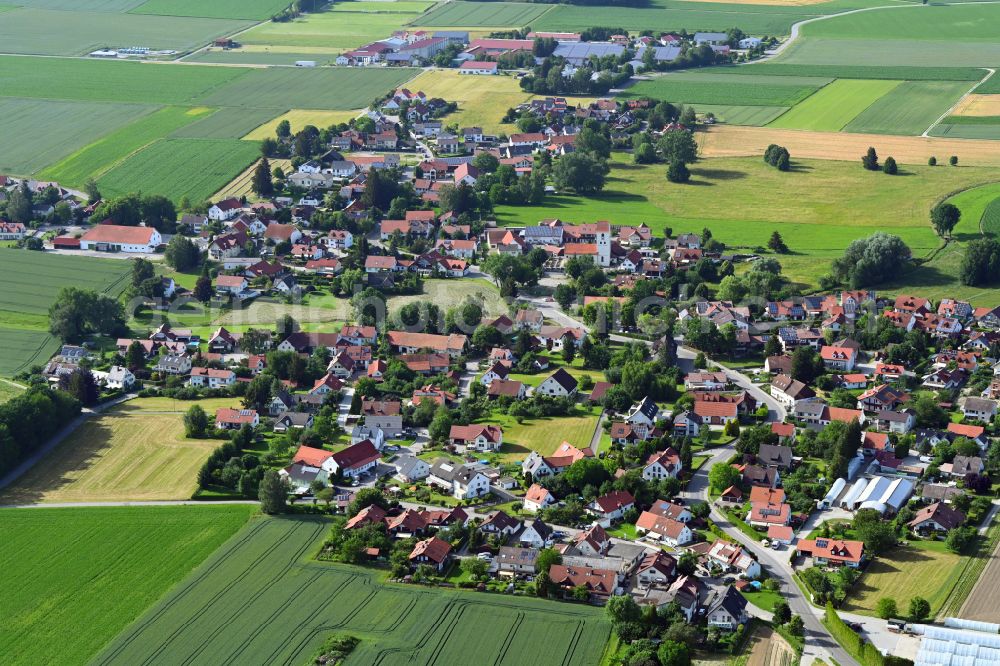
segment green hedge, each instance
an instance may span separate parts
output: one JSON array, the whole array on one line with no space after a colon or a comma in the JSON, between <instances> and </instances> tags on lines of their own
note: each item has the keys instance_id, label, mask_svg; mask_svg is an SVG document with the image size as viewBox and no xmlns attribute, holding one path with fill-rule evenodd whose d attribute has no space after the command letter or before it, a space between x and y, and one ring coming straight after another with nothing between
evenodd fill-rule
<instances>
[{"instance_id":1,"label":"green hedge","mask_svg":"<svg viewBox=\"0 0 1000 666\"><path fill-rule=\"evenodd\" d=\"M913 666L913 661L890 655L884 655L870 643L865 642L861 637L843 622L831 603L827 603L825 617L823 623L842 647L864 666Z\"/></svg>"}]
</instances>

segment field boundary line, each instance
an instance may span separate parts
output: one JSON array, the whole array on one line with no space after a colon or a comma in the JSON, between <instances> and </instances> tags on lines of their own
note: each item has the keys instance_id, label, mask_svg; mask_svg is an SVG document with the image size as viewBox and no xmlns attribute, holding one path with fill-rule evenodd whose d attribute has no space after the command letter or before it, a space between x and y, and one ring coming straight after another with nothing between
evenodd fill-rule
<instances>
[{"instance_id":1,"label":"field boundary line","mask_svg":"<svg viewBox=\"0 0 1000 666\"><path fill-rule=\"evenodd\" d=\"M947 117L971 94L978 88L991 78L995 74L996 70L992 68L987 68L987 73L985 77L975 84L968 90L950 107L933 122L920 136L923 137L929 137L929 132L942 122Z\"/></svg>"}]
</instances>

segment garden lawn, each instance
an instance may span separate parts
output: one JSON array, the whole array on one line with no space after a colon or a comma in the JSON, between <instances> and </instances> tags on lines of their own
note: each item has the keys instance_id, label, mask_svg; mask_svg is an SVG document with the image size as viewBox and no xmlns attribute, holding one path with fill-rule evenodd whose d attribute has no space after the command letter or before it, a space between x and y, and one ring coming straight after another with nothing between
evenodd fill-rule
<instances>
[{"instance_id":1,"label":"garden lawn","mask_svg":"<svg viewBox=\"0 0 1000 666\"><path fill-rule=\"evenodd\" d=\"M886 80L854 80L846 79L835 81L797 105L769 125L773 127L827 131L839 131L856 116L899 85L900 81Z\"/></svg>"},{"instance_id":2,"label":"garden lawn","mask_svg":"<svg viewBox=\"0 0 1000 666\"><path fill-rule=\"evenodd\" d=\"M446 664L527 663L597 666L611 630L602 608L537 599L384 583L384 571L309 561L330 528L327 520L314 516L264 518L253 522L102 651L92 663L133 665L159 659L173 663L304 664L329 634L342 632L362 639L345 664Z\"/></svg>"},{"instance_id":3,"label":"garden lawn","mask_svg":"<svg viewBox=\"0 0 1000 666\"><path fill-rule=\"evenodd\" d=\"M589 447L599 420L600 407L578 407L572 415L534 419L524 419L522 423L503 413L495 413L480 422L500 425L503 430L503 442L501 453L505 462L509 462L523 460L533 449L543 455L551 455L565 440L578 448Z\"/></svg>"},{"instance_id":4,"label":"garden lawn","mask_svg":"<svg viewBox=\"0 0 1000 666\"><path fill-rule=\"evenodd\" d=\"M157 141L129 157L102 175L97 181L104 196L116 196L138 191L148 194L160 194L168 197L176 203L185 197L193 202L205 201L227 184L260 155L257 143L222 139L165 139Z\"/></svg>"},{"instance_id":5,"label":"garden lawn","mask_svg":"<svg viewBox=\"0 0 1000 666\"><path fill-rule=\"evenodd\" d=\"M775 604L783 598L779 592L765 590L753 591L753 588L747 588L741 592L742 596L748 601L762 610L773 613Z\"/></svg>"},{"instance_id":6,"label":"garden lawn","mask_svg":"<svg viewBox=\"0 0 1000 666\"><path fill-rule=\"evenodd\" d=\"M0 633L0 650L6 664L30 666L60 663L86 663L110 640L242 527L256 507L238 505L112 508L0 509L0 525L5 547L0 555L0 566L5 573L0 582L0 598L4 599L4 631Z\"/></svg>"},{"instance_id":7,"label":"garden lawn","mask_svg":"<svg viewBox=\"0 0 1000 666\"><path fill-rule=\"evenodd\" d=\"M0 173L30 175L80 149L96 138L113 134L136 118L153 112L156 107L138 104L118 104L75 101L71 102L30 99L0 98L0 162Z\"/></svg>"},{"instance_id":8,"label":"garden lawn","mask_svg":"<svg viewBox=\"0 0 1000 666\"><path fill-rule=\"evenodd\" d=\"M101 48L140 45L156 50L186 51L210 42L215 38L235 33L252 26L251 22L234 20L157 16L122 13L111 16L107 13L29 8L19 8L5 13L0 24L0 41L4 52L32 55L80 56Z\"/></svg>"},{"instance_id":9,"label":"garden lawn","mask_svg":"<svg viewBox=\"0 0 1000 666\"><path fill-rule=\"evenodd\" d=\"M41 461L0 494L0 504L29 504L49 502L107 502L173 500L189 499L197 489L197 472L213 450L222 443L217 439L186 439L182 412L162 413L141 399L131 401L88 419ZM239 399L229 398L218 405L239 408ZM210 420L214 419L214 401L203 406ZM176 403L185 411L195 402Z\"/></svg>"},{"instance_id":10,"label":"garden lawn","mask_svg":"<svg viewBox=\"0 0 1000 666\"><path fill-rule=\"evenodd\" d=\"M873 616L878 600L885 597L894 598L901 609L906 609L911 598L920 596L930 601L932 618L946 599L962 571L962 557L947 550L943 542L929 541L911 541L910 545L898 548L869 564L867 570L852 589L844 606L844 610Z\"/></svg>"},{"instance_id":11,"label":"garden lawn","mask_svg":"<svg viewBox=\"0 0 1000 666\"><path fill-rule=\"evenodd\" d=\"M213 0L209 3L202 0L148 0L130 11L134 14L147 14L167 16L201 17L229 19L242 19L258 21L265 20L289 6L287 0Z\"/></svg>"},{"instance_id":12,"label":"garden lawn","mask_svg":"<svg viewBox=\"0 0 1000 666\"><path fill-rule=\"evenodd\" d=\"M862 133L918 135L925 131L961 97L970 87L967 82L940 82L918 81L916 82L905 82L888 92L861 112L843 128L845 131Z\"/></svg>"},{"instance_id":13,"label":"garden lawn","mask_svg":"<svg viewBox=\"0 0 1000 666\"><path fill-rule=\"evenodd\" d=\"M695 71L673 73L642 81L626 89L621 96L626 98L651 97L673 103L727 105L769 106L792 106L804 100L823 86L830 83L830 79L819 77L802 77L757 75L753 76L700 72Z\"/></svg>"},{"instance_id":14,"label":"garden lawn","mask_svg":"<svg viewBox=\"0 0 1000 666\"><path fill-rule=\"evenodd\" d=\"M146 115L84 147L41 172L40 177L71 187L81 187L90 178L97 178L123 159L169 133L196 121L211 113L211 109L168 106ZM51 101L38 103L52 105ZM75 106L82 103L71 103Z\"/></svg>"}]
</instances>

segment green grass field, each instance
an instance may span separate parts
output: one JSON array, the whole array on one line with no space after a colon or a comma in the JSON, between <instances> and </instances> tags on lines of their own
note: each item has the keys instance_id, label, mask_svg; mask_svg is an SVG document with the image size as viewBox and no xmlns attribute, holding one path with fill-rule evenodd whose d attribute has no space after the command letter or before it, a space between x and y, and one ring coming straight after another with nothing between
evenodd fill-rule
<instances>
[{"instance_id":1,"label":"green grass field","mask_svg":"<svg viewBox=\"0 0 1000 666\"><path fill-rule=\"evenodd\" d=\"M877 601L885 596L895 599L900 608L905 608L913 596L922 596L930 602L932 618L946 599L962 570L960 556L947 550L943 542L921 541L897 549L887 556L879 559L869 565L867 571L853 588L844 606L844 610L873 616Z\"/></svg>"},{"instance_id":2,"label":"green grass field","mask_svg":"<svg viewBox=\"0 0 1000 666\"><path fill-rule=\"evenodd\" d=\"M11 174L30 175L83 147L91 140L114 133L134 119L154 111L155 107L138 104L115 104L91 102L58 102L28 99L0 98L0 145L4 146L0 154L0 172Z\"/></svg>"},{"instance_id":3,"label":"green grass field","mask_svg":"<svg viewBox=\"0 0 1000 666\"><path fill-rule=\"evenodd\" d=\"M901 84L885 94L861 112L843 128L845 131L878 134L918 135L925 131L970 88L967 82L950 82L908 81Z\"/></svg>"},{"instance_id":4,"label":"green grass field","mask_svg":"<svg viewBox=\"0 0 1000 666\"><path fill-rule=\"evenodd\" d=\"M877 54L878 64L885 67L906 66L935 67L990 67L1000 63L1000 42L996 41L996 26L1000 16L1000 6L972 3L963 5L900 6L841 16L804 25L801 34L802 39L790 46L776 61L782 64L838 65L855 65L870 66L873 54Z\"/></svg>"},{"instance_id":5,"label":"green grass field","mask_svg":"<svg viewBox=\"0 0 1000 666\"><path fill-rule=\"evenodd\" d=\"M90 177L97 178L129 155L147 146L165 135L199 119L210 113L210 109L190 109L182 107L168 106L142 117L95 141L42 171L41 177L72 187L81 187ZM38 102L49 106L51 102Z\"/></svg>"},{"instance_id":6,"label":"green grass field","mask_svg":"<svg viewBox=\"0 0 1000 666\"><path fill-rule=\"evenodd\" d=\"M722 73L716 74L697 72L682 72L670 74L646 81L641 81L628 88L622 96L626 98L650 97L675 103L729 105L770 106L792 106L802 101L830 82L829 79L807 77L739 76Z\"/></svg>"},{"instance_id":7,"label":"green grass field","mask_svg":"<svg viewBox=\"0 0 1000 666\"><path fill-rule=\"evenodd\" d=\"M54 337L43 331L9 327L0 325L0 350L3 354L0 358L0 375L11 376L27 369L34 365L44 365L52 355L59 350L59 342Z\"/></svg>"},{"instance_id":8,"label":"green grass field","mask_svg":"<svg viewBox=\"0 0 1000 666\"><path fill-rule=\"evenodd\" d=\"M631 164L627 157L615 156L609 182L600 197L551 196L539 207L501 206L496 210L499 225L522 225L553 217L570 222L589 222L602 219L643 221L657 231L669 226L675 234L709 227L716 238L739 247L763 247L774 230L779 231L793 253L778 258L791 278L806 285L815 285L827 262L842 251L851 240L880 230L900 235L917 256L925 256L941 243L928 225L928 211L944 194L1000 179L1000 169L906 166L904 177L892 178L866 172L854 163L820 160L796 160L793 154L793 170L786 174L769 167L758 158L712 158L691 165L692 183L677 186L665 180L663 165L641 166ZM957 262L945 272L926 272L927 286L957 284ZM907 275L903 287L919 276ZM762 199L760 192L781 193Z\"/></svg>"},{"instance_id":9,"label":"green grass field","mask_svg":"<svg viewBox=\"0 0 1000 666\"><path fill-rule=\"evenodd\" d=\"M503 428L503 443L501 450L504 461L521 461L534 449L543 455L551 455L565 441L579 448L589 446L599 419L600 407L578 408L575 414L563 417L532 419L526 419L520 424L505 414L496 414L481 422L499 425ZM599 373L591 373L593 377L599 378ZM539 378L544 379L548 374L541 374Z\"/></svg>"},{"instance_id":10,"label":"green grass field","mask_svg":"<svg viewBox=\"0 0 1000 666\"><path fill-rule=\"evenodd\" d=\"M983 232L996 238L1000 237L1000 193L997 198L993 199L986 208L981 219L981 223Z\"/></svg>"},{"instance_id":11,"label":"green grass field","mask_svg":"<svg viewBox=\"0 0 1000 666\"><path fill-rule=\"evenodd\" d=\"M186 51L209 42L218 37L231 34L250 27L253 23L245 21L133 14L122 13L110 18L108 13L28 8L19 8L5 13L0 25L0 40L4 53L71 56L84 55L94 50L108 46L142 45L157 50Z\"/></svg>"},{"instance_id":12,"label":"green grass field","mask_svg":"<svg viewBox=\"0 0 1000 666\"><path fill-rule=\"evenodd\" d=\"M932 136L972 139L1000 140L1000 118L997 118L997 122L989 123L971 123L963 122L959 123L943 122L935 126L929 133Z\"/></svg>"},{"instance_id":13,"label":"green grass field","mask_svg":"<svg viewBox=\"0 0 1000 666\"><path fill-rule=\"evenodd\" d=\"M255 520L100 653L93 664L180 663L302 664L329 634L345 633L360 637L361 643L347 659L345 665L377 664L384 666L412 663L448 665L474 663L516 664L525 663L598 665L611 630L600 608L534 599L383 583L380 571L308 561L329 527L325 520L306 516Z\"/></svg>"},{"instance_id":14,"label":"green grass field","mask_svg":"<svg viewBox=\"0 0 1000 666\"><path fill-rule=\"evenodd\" d=\"M125 12L141 4L146 0L9 0L21 6L45 9L105 12L114 13Z\"/></svg>"},{"instance_id":15,"label":"green grass field","mask_svg":"<svg viewBox=\"0 0 1000 666\"><path fill-rule=\"evenodd\" d=\"M921 67L899 66L886 67L871 65L804 65L767 62L756 64L749 64L737 67L727 67L720 71L740 75L752 75L765 74L775 76L810 76L843 79L889 79L894 80L977 81L982 79L986 72L977 68L945 67Z\"/></svg>"},{"instance_id":16,"label":"green grass field","mask_svg":"<svg viewBox=\"0 0 1000 666\"><path fill-rule=\"evenodd\" d=\"M471 2L455 1L443 4L414 21L412 25L423 26L477 28L475 27L492 28L535 26L539 18L551 10L551 6L516 2Z\"/></svg>"},{"instance_id":17,"label":"green grass field","mask_svg":"<svg viewBox=\"0 0 1000 666\"><path fill-rule=\"evenodd\" d=\"M0 563L5 573L0 582L0 595L4 600L4 631L0 633L0 648L6 664L30 666L46 663L87 663L99 650L245 524L255 507L237 505L233 506L48 509L0 509L0 530L4 535L5 547L0 555Z\"/></svg>"},{"instance_id":18,"label":"green grass field","mask_svg":"<svg viewBox=\"0 0 1000 666\"><path fill-rule=\"evenodd\" d=\"M764 126L788 111L790 107L774 106L756 106L698 104L696 109L699 114L713 113L718 121L733 125Z\"/></svg>"},{"instance_id":19,"label":"green grass field","mask_svg":"<svg viewBox=\"0 0 1000 666\"><path fill-rule=\"evenodd\" d=\"M418 70L407 68L344 68L310 69L271 68L251 70L249 74L220 87L199 99L199 103L209 106L232 106L244 108L307 109L351 110L366 107L373 100L385 94L414 76ZM207 69L229 69L208 67Z\"/></svg>"},{"instance_id":20,"label":"green grass field","mask_svg":"<svg viewBox=\"0 0 1000 666\"><path fill-rule=\"evenodd\" d=\"M263 23L240 36L240 42L247 45L264 45L287 48L300 48L305 47L325 50L331 55L380 39L384 39L417 17L434 3L414 0L405 0L401 2L349 2L337 3L328 11L303 15L291 21ZM256 50L239 49L228 53L228 57L236 59L257 57ZM318 59L316 54L298 59Z\"/></svg>"},{"instance_id":21,"label":"green grass field","mask_svg":"<svg viewBox=\"0 0 1000 666\"><path fill-rule=\"evenodd\" d=\"M257 143L225 139L163 139L155 142L119 163L100 177L97 182L105 195L120 195L138 191L163 194L176 202L187 196L191 201L205 201L232 180L260 155Z\"/></svg>"},{"instance_id":22,"label":"green grass field","mask_svg":"<svg viewBox=\"0 0 1000 666\"><path fill-rule=\"evenodd\" d=\"M0 405L23 392L23 389L6 381L0 381Z\"/></svg>"},{"instance_id":23,"label":"green grass field","mask_svg":"<svg viewBox=\"0 0 1000 666\"><path fill-rule=\"evenodd\" d=\"M847 79L835 81L826 86L772 122L769 126L791 129L803 129L821 131L839 131L855 117L883 96L893 90L901 82L889 80L852 80Z\"/></svg>"},{"instance_id":24,"label":"green grass field","mask_svg":"<svg viewBox=\"0 0 1000 666\"><path fill-rule=\"evenodd\" d=\"M199 0L148 0L130 11L134 14L144 14L168 16L218 18L225 19L241 19L263 21L287 7L289 3L285 0L214 0L210 3Z\"/></svg>"},{"instance_id":25,"label":"green grass field","mask_svg":"<svg viewBox=\"0 0 1000 666\"><path fill-rule=\"evenodd\" d=\"M234 79L247 75L251 70L247 68L181 66L81 59L67 59L0 56L0 90L5 96L31 98L145 103L150 104L182 104L207 93Z\"/></svg>"}]
</instances>

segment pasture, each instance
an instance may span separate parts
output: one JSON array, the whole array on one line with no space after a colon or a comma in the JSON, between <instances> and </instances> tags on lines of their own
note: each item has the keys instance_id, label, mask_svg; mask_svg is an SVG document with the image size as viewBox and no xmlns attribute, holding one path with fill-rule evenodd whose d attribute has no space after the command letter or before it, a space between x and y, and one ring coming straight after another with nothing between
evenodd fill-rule
<instances>
[{"instance_id":1,"label":"pasture","mask_svg":"<svg viewBox=\"0 0 1000 666\"><path fill-rule=\"evenodd\" d=\"M116 196L138 191L166 195L176 202L186 197L193 202L204 201L231 181L261 154L257 143L223 139L161 139L133 154L103 174L97 181L104 195Z\"/></svg>"},{"instance_id":2,"label":"pasture","mask_svg":"<svg viewBox=\"0 0 1000 666\"><path fill-rule=\"evenodd\" d=\"M539 18L551 10L552 6L515 2L471 2L455 1L442 4L412 22L416 26L430 26L444 28L450 27L463 28L496 28L534 26Z\"/></svg>"},{"instance_id":3,"label":"pasture","mask_svg":"<svg viewBox=\"0 0 1000 666\"><path fill-rule=\"evenodd\" d=\"M150 113L156 108L139 104L112 104L92 102L56 102L33 99L0 98L0 161L0 173L30 175L78 150L94 139L113 133L137 117Z\"/></svg>"},{"instance_id":4,"label":"pasture","mask_svg":"<svg viewBox=\"0 0 1000 666\"><path fill-rule=\"evenodd\" d=\"M183 662L260 664L303 663L330 633L341 632L358 636L362 641L344 664L378 664L382 666L411 663L461 664L470 663L520 664L530 660L536 663L598 665L611 629L601 609L542 600L383 583L380 571L315 562L305 558L315 552L330 523L320 518L303 517L262 518L254 521L102 651L93 662L97 665Z\"/></svg>"},{"instance_id":5,"label":"pasture","mask_svg":"<svg viewBox=\"0 0 1000 666\"><path fill-rule=\"evenodd\" d=\"M144 399L136 399L88 419L41 461L9 487L0 492L0 504L24 504L62 502L106 502L176 500L189 499L197 489L197 472L220 441L211 439L189 439L185 437L182 412L166 413ZM238 406L238 399L226 399L221 401L201 401L211 419L217 407ZM179 408L186 409L195 403L182 401Z\"/></svg>"},{"instance_id":6,"label":"pasture","mask_svg":"<svg viewBox=\"0 0 1000 666\"><path fill-rule=\"evenodd\" d=\"M900 84L900 81L884 80L844 80L835 80L768 125L772 127L826 131L839 131L856 116Z\"/></svg>"},{"instance_id":7,"label":"pasture","mask_svg":"<svg viewBox=\"0 0 1000 666\"><path fill-rule=\"evenodd\" d=\"M97 178L127 156L147 146L163 136L203 117L209 113L210 109L190 109L181 107L167 106L140 118L96 140L57 162L42 171L41 177L58 182L65 186L80 187L91 177ZM50 106L51 102L38 102ZM81 133L81 139L89 136ZM75 106L85 103L71 103ZM72 127L72 123L67 123L67 127Z\"/></svg>"},{"instance_id":8,"label":"pasture","mask_svg":"<svg viewBox=\"0 0 1000 666\"><path fill-rule=\"evenodd\" d=\"M962 557L947 550L943 542L927 541L916 541L892 551L891 556L879 558L870 564L866 571L852 589L843 607L846 611L873 616L879 599L886 597L895 599L900 608L906 608L911 598L920 596L930 601L932 618L944 602L962 571Z\"/></svg>"},{"instance_id":9,"label":"pasture","mask_svg":"<svg viewBox=\"0 0 1000 666\"><path fill-rule=\"evenodd\" d=\"M272 108L281 110L300 109L350 110L362 108L413 77L417 70L406 68L268 68L249 70L248 74L221 86L197 99L196 103L208 106L251 108ZM232 69L219 67L204 67L204 69Z\"/></svg>"},{"instance_id":10,"label":"pasture","mask_svg":"<svg viewBox=\"0 0 1000 666\"><path fill-rule=\"evenodd\" d=\"M257 141L267 138L275 137L276 128L284 119L289 122L293 134L301 130L307 125L312 125L318 128L325 128L342 123L346 123L360 115L362 110L344 111L329 111L296 109L270 119L257 126L243 136L243 140L252 140Z\"/></svg>"},{"instance_id":11,"label":"pasture","mask_svg":"<svg viewBox=\"0 0 1000 666\"><path fill-rule=\"evenodd\" d=\"M667 101L671 103L764 106L793 106L813 94L823 86L830 83L830 79L815 77L797 77L758 75L754 76L731 75L724 73L678 72L639 82L629 88L620 96L626 98L650 97Z\"/></svg>"},{"instance_id":12,"label":"pasture","mask_svg":"<svg viewBox=\"0 0 1000 666\"><path fill-rule=\"evenodd\" d=\"M691 166L692 180L686 185L670 184L664 176L664 165L638 166L623 157L615 156L606 189L598 196L549 196L541 207L501 206L496 210L499 225L522 225L553 217L575 223L605 219L644 222L657 231L669 226L675 234L709 227L715 237L736 247L751 248L764 247L772 231L779 231L793 253L777 257L791 279L813 286L822 271L817 267L840 253L851 240L880 230L900 235L917 256L923 256L941 244L928 223L928 211L942 195L1000 179L1000 168L927 167L925 155L921 165L904 166L905 176L894 178L861 169L860 158L871 139L844 163L820 154L809 160L786 137L810 132L733 127L712 129L705 138L724 130L759 132L762 144L754 147L752 158L703 159ZM765 165L759 156L770 141L788 146L793 158L793 170L785 174ZM900 154L884 150L884 141L873 142L881 155ZM958 264L953 269L948 279L954 281ZM919 274L905 276L907 283Z\"/></svg>"},{"instance_id":13,"label":"pasture","mask_svg":"<svg viewBox=\"0 0 1000 666\"><path fill-rule=\"evenodd\" d=\"M256 507L242 505L104 508L0 509L0 530L4 535L5 547L0 555L0 566L6 574L0 580L0 595L4 600L4 631L0 633L0 650L7 664L30 666L48 663L87 663L99 650L243 526Z\"/></svg>"},{"instance_id":14,"label":"pasture","mask_svg":"<svg viewBox=\"0 0 1000 666\"><path fill-rule=\"evenodd\" d=\"M953 82L907 81L892 89L861 112L843 128L848 132L883 134L918 135L926 130L962 96L970 88L967 82Z\"/></svg>"},{"instance_id":15,"label":"pasture","mask_svg":"<svg viewBox=\"0 0 1000 666\"><path fill-rule=\"evenodd\" d=\"M130 11L134 14L147 14L151 15L229 19L242 19L256 21L266 20L290 5L286 0L214 0L208 3L201 0L148 0Z\"/></svg>"},{"instance_id":16,"label":"pasture","mask_svg":"<svg viewBox=\"0 0 1000 666\"><path fill-rule=\"evenodd\" d=\"M110 17L108 13L28 8L18 8L4 13L4 17L0 24L0 42L5 53L71 56L84 55L94 50L109 46L143 45L154 50L186 51L209 42L216 38L246 29L254 24L246 21L118 13Z\"/></svg>"}]
</instances>

